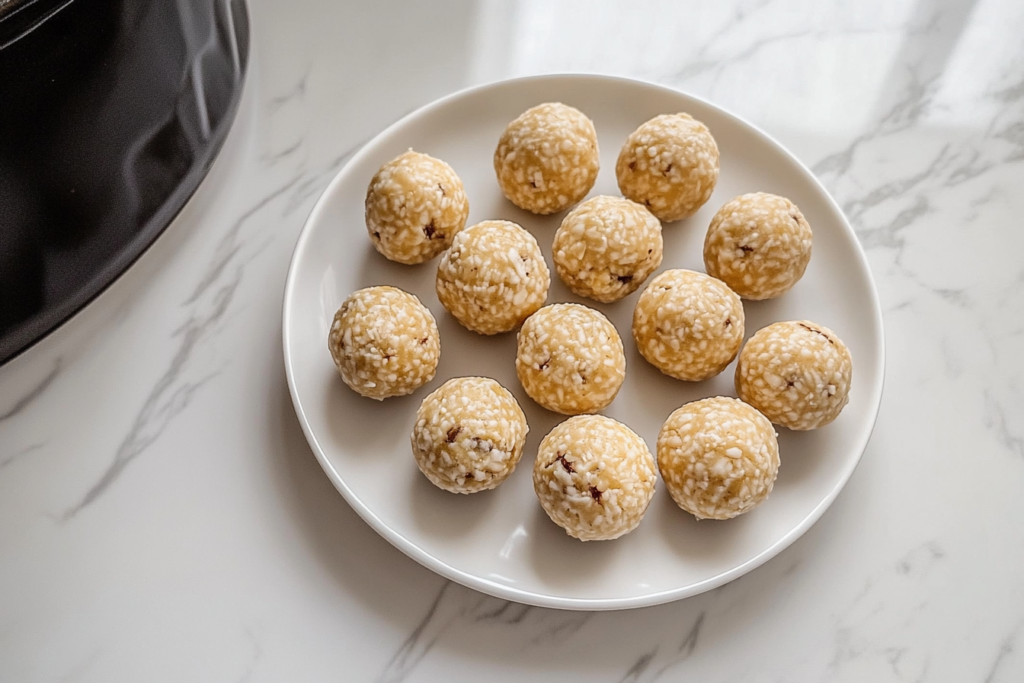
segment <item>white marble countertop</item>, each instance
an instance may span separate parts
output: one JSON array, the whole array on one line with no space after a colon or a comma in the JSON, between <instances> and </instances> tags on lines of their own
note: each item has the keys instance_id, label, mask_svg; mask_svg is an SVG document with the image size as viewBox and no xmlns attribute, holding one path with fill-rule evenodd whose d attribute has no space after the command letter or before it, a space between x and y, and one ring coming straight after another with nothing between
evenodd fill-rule
<instances>
[{"instance_id":1,"label":"white marble countertop","mask_svg":"<svg viewBox=\"0 0 1024 683\"><path fill-rule=\"evenodd\" d=\"M732 0L720 3L461 0L443 3L342 3L252 0L253 51L242 111L212 174L177 220L129 272L58 332L0 369L0 681L409 681L464 680L939 681L1014 682L1024 680L1024 263L1024 4L1012 0L948 1ZM282 287L293 244L317 195L352 152L386 125L422 104L463 87L513 76L551 72L596 72L642 78L705 97L766 129L812 167L845 210L867 251L884 307L888 355L886 388L877 427L860 466L834 505L804 537L761 568L717 590L677 603L626 612L574 613L511 605L447 582L403 556L361 521L329 483L304 441L285 386L280 330Z\"/></svg>"}]
</instances>

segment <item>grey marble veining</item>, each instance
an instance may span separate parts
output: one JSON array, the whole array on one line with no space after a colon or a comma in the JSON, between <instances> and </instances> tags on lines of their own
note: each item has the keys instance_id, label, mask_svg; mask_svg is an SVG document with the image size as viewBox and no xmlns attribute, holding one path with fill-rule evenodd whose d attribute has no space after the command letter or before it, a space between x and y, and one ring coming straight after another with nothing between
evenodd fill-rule
<instances>
[{"instance_id":1,"label":"grey marble veining","mask_svg":"<svg viewBox=\"0 0 1024 683\"><path fill-rule=\"evenodd\" d=\"M60 370L60 358L58 357L53 364L52 369L33 386L22 395L15 399L13 403L0 414L0 422L14 418L20 413L48 388L57 377Z\"/></svg>"}]
</instances>

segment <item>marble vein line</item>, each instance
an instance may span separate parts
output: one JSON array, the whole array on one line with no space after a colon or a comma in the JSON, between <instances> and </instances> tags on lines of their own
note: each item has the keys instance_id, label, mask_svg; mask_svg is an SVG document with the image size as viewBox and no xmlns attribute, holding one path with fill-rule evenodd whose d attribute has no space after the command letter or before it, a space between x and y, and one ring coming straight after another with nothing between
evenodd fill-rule
<instances>
[{"instance_id":1,"label":"marble vein line","mask_svg":"<svg viewBox=\"0 0 1024 683\"><path fill-rule=\"evenodd\" d=\"M268 107L271 112L289 102L295 99L304 99L307 88L309 78L312 68L311 66L307 66L304 71L302 76L290 90L278 96L271 97L268 102Z\"/></svg>"},{"instance_id":2,"label":"marble vein line","mask_svg":"<svg viewBox=\"0 0 1024 683\"><path fill-rule=\"evenodd\" d=\"M702 628L706 619L707 611L702 611L698 615L690 629L680 644L670 661L661 666L650 680L655 681L659 679L668 671L689 658L694 652L698 645Z\"/></svg>"},{"instance_id":3,"label":"marble vein line","mask_svg":"<svg viewBox=\"0 0 1024 683\"><path fill-rule=\"evenodd\" d=\"M918 124L931 105L940 79L940 73L935 73L922 79L914 67L909 67L908 81L905 87L903 96L899 99L883 114L878 118L878 122L873 132L877 135L905 131Z\"/></svg>"},{"instance_id":4,"label":"marble vein line","mask_svg":"<svg viewBox=\"0 0 1024 683\"><path fill-rule=\"evenodd\" d=\"M943 167L950 157L950 144L945 144L924 170L902 178L894 179L877 186L869 192L861 197L846 202L843 207L844 212L849 216L852 222L858 222L865 212L892 198L901 197L911 190L919 186L925 181L935 176Z\"/></svg>"},{"instance_id":5,"label":"marble vein line","mask_svg":"<svg viewBox=\"0 0 1024 683\"><path fill-rule=\"evenodd\" d=\"M814 36L814 31L807 29L767 37L752 43L739 52L721 59L707 59L691 62L671 76L671 80L685 80L713 70L721 70L731 65L748 60L765 48L771 45L807 37ZM712 44L708 42L700 52L706 52L706 48Z\"/></svg>"},{"instance_id":6,"label":"marble vein line","mask_svg":"<svg viewBox=\"0 0 1024 683\"><path fill-rule=\"evenodd\" d=\"M512 625L518 624L523 622L533 609L532 606L506 601L495 609L489 611L485 611L476 617L475 621L480 622L488 622L492 621Z\"/></svg>"},{"instance_id":7,"label":"marble vein line","mask_svg":"<svg viewBox=\"0 0 1024 683\"><path fill-rule=\"evenodd\" d=\"M214 310L204 318L191 317L180 331L181 342L167 369L157 382L134 419L131 429L119 446L112 462L79 502L65 511L61 519L66 522L92 503L117 479L127 465L146 450L162 433L172 419L188 406L195 394L214 375L209 375L197 381L177 383L195 346L201 339L225 313L241 281L241 268L234 279L218 291Z\"/></svg>"},{"instance_id":8,"label":"marble vein line","mask_svg":"<svg viewBox=\"0 0 1024 683\"><path fill-rule=\"evenodd\" d=\"M242 279L244 268L243 264L238 266L233 278L217 291L213 298L213 310L206 316L193 314L177 332L181 342L167 369L153 388L136 417L128 434L118 447L112 462L79 502L65 511L61 517L62 521L68 521L93 502L115 481L127 465L157 439L172 419L188 406L196 392L213 376L208 376L196 382L177 383L196 345L225 314ZM217 282L222 279L226 269L240 251L239 233L249 220L298 184L302 178L301 173L277 188L243 213L220 240L208 267L184 305L194 304ZM342 163L358 149L359 144L332 161L331 170Z\"/></svg>"},{"instance_id":9,"label":"marble vein line","mask_svg":"<svg viewBox=\"0 0 1024 683\"><path fill-rule=\"evenodd\" d=\"M593 616L594 612L576 612L560 610L558 611L546 611L540 612L542 622L548 622L530 642L531 645L545 644L549 646L566 642L582 629L590 620Z\"/></svg>"},{"instance_id":10,"label":"marble vein line","mask_svg":"<svg viewBox=\"0 0 1024 683\"><path fill-rule=\"evenodd\" d=\"M57 377L61 369L62 362L61 358L57 358L51 371L35 386L19 399L5 412L0 415L0 423L15 416L21 412L47 389Z\"/></svg>"},{"instance_id":11,"label":"marble vein line","mask_svg":"<svg viewBox=\"0 0 1024 683\"><path fill-rule=\"evenodd\" d=\"M291 89L280 95L272 97L267 101L266 111L272 115L277 111L293 101L304 101L308 82L312 67L307 66L304 70L302 75ZM302 148L305 141L304 137L300 137L296 142L277 152L264 151L260 156L260 160L270 168L285 158L298 151Z\"/></svg>"},{"instance_id":12,"label":"marble vein line","mask_svg":"<svg viewBox=\"0 0 1024 683\"><path fill-rule=\"evenodd\" d=\"M956 187L974 180L994 170L1024 158L1024 122L1016 102L1024 96L1024 83L1016 83L1004 89L987 91L986 98L1003 106L991 119L981 137L947 143L922 171L858 192L843 202L843 207L857 228L858 235L866 248L880 246L897 249L896 263L901 264L903 241L902 231L934 210L927 194L945 187ZM912 68L907 86L902 89L902 95L877 121L868 131L858 136L844 149L826 157L813 166L815 173L840 179L851 170L858 150L883 138L912 128L931 107L939 74L926 79L918 78L917 69ZM888 224L876 227L863 224L864 215L870 210L889 202L904 202L911 197L914 203L902 209ZM988 186L985 196L973 201L971 206L992 196L996 189Z\"/></svg>"},{"instance_id":13,"label":"marble vein line","mask_svg":"<svg viewBox=\"0 0 1024 683\"><path fill-rule=\"evenodd\" d=\"M1001 402L997 400L990 389L986 389L983 394L986 412L984 418L985 425L1002 446L1019 457L1024 458L1024 436L1012 433L1006 412Z\"/></svg>"},{"instance_id":14,"label":"marble vein line","mask_svg":"<svg viewBox=\"0 0 1024 683\"><path fill-rule=\"evenodd\" d=\"M285 158L298 151L302 148L304 142L304 138L299 138L296 142L278 151L270 153L267 153L260 158L269 166L273 166Z\"/></svg>"},{"instance_id":15,"label":"marble vein line","mask_svg":"<svg viewBox=\"0 0 1024 683\"><path fill-rule=\"evenodd\" d=\"M666 648L660 645L640 655L621 678L619 683L638 683L645 681L652 683L661 679L670 671L690 658L696 650L699 643L702 630L707 618L708 610L702 610L695 618L675 648Z\"/></svg>"},{"instance_id":16,"label":"marble vein line","mask_svg":"<svg viewBox=\"0 0 1024 683\"><path fill-rule=\"evenodd\" d=\"M492 597L447 581L441 588L426 613L408 637L391 657L376 680L380 683L398 683L404 681L446 634L455 629L455 639L464 631L497 626L513 626L530 622L530 626L522 630L533 635L525 646L552 646L565 642L576 634L589 622L594 613L550 610L539 610L534 607Z\"/></svg>"},{"instance_id":17,"label":"marble vein line","mask_svg":"<svg viewBox=\"0 0 1024 683\"><path fill-rule=\"evenodd\" d=\"M432 625L446 596L452 589L453 584L449 581L445 581L424 616L409 636L387 663L384 670L376 680L380 683L399 683L407 677L434 645L448 624L444 624L440 629L429 629L434 631L425 643L424 635Z\"/></svg>"},{"instance_id":18,"label":"marble vein line","mask_svg":"<svg viewBox=\"0 0 1024 683\"><path fill-rule=\"evenodd\" d=\"M967 152L967 159L959 163L948 176L945 187L954 187L979 177L996 167L1001 162L990 159L985 159L981 151L975 149ZM990 189L987 196L990 200L994 190ZM979 200L975 200L971 203L972 207Z\"/></svg>"},{"instance_id":19,"label":"marble vein line","mask_svg":"<svg viewBox=\"0 0 1024 683\"><path fill-rule=\"evenodd\" d=\"M998 675L1004 662L1008 656L1014 652L1015 643L1021 631L1024 626L1024 622L1020 622L1002 642L994 660L987 673L983 683L996 683Z\"/></svg>"},{"instance_id":20,"label":"marble vein line","mask_svg":"<svg viewBox=\"0 0 1024 683\"><path fill-rule=\"evenodd\" d=\"M887 224L880 226L861 230L858 236L863 248L868 249L878 246L901 250L905 244L905 240L902 234L905 229L913 224L919 219L931 212L930 202L924 196L918 196L912 206L902 210Z\"/></svg>"},{"instance_id":21,"label":"marble vein line","mask_svg":"<svg viewBox=\"0 0 1024 683\"><path fill-rule=\"evenodd\" d=\"M897 574L906 575L918 572L922 575L928 572L935 563L946 557L946 552L936 541L932 540L924 543L913 549L897 562L896 567Z\"/></svg>"},{"instance_id":22,"label":"marble vein line","mask_svg":"<svg viewBox=\"0 0 1024 683\"><path fill-rule=\"evenodd\" d=\"M772 4L775 0L762 0L749 7L737 7L734 11L732 17L721 25L719 29L710 35L696 51L695 56L702 58L706 56L712 46L721 44L722 39L739 28L753 15Z\"/></svg>"},{"instance_id":23,"label":"marble vein line","mask_svg":"<svg viewBox=\"0 0 1024 683\"><path fill-rule=\"evenodd\" d=\"M1002 89L996 91L992 94L997 100L1006 103L1013 103L1020 99L1024 99L1024 77L1019 82Z\"/></svg>"},{"instance_id":24,"label":"marble vein line","mask_svg":"<svg viewBox=\"0 0 1024 683\"><path fill-rule=\"evenodd\" d=\"M306 201L313 196L317 196L322 192L324 187L323 180L325 176L331 179L338 170L368 142L370 138L365 138L332 159L324 170L306 178L296 186L289 199L284 210L284 215L289 215L297 209L305 205Z\"/></svg>"},{"instance_id":25,"label":"marble vein line","mask_svg":"<svg viewBox=\"0 0 1024 683\"><path fill-rule=\"evenodd\" d=\"M721 71L749 60L771 45L807 38L818 41L831 40L841 37L871 36L889 33L899 33L903 35L913 35L929 31L928 27L918 28L908 28L904 26L879 26L868 28L855 28L833 31L823 31L819 29L804 29L768 36L752 42L738 52L717 59L707 58L692 61L682 68L669 76L669 80L674 82L683 81L711 71ZM707 54L710 47L720 41L726 30L720 30L696 51L696 56L700 57Z\"/></svg>"},{"instance_id":26,"label":"marble vein line","mask_svg":"<svg viewBox=\"0 0 1024 683\"><path fill-rule=\"evenodd\" d=\"M660 648L656 645L653 649L641 655L620 680L620 683L639 683L643 674L648 668Z\"/></svg>"},{"instance_id":27,"label":"marble vein line","mask_svg":"<svg viewBox=\"0 0 1024 683\"><path fill-rule=\"evenodd\" d=\"M241 248L237 240L242 227L255 215L299 182L301 176L296 176L286 183L269 194L243 213L220 240L205 274L201 277L193 292L185 302L186 305L194 303L204 294L211 285L219 279L224 270Z\"/></svg>"},{"instance_id":28,"label":"marble vein line","mask_svg":"<svg viewBox=\"0 0 1024 683\"><path fill-rule=\"evenodd\" d=\"M38 442L25 447L5 457L0 458L0 470L6 467L25 456L44 447L47 442Z\"/></svg>"},{"instance_id":29,"label":"marble vein line","mask_svg":"<svg viewBox=\"0 0 1024 683\"><path fill-rule=\"evenodd\" d=\"M933 210L931 204L923 192L928 181L936 179L950 163L954 155L950 153L950 144L945 144L925 168L901 178L896 178L875 186L868 191L843 202L843 210L849 219L862 245L868 250L877 246L896 250L895 263L901 265L905 243L904 232ZM921 193L915 196L912 204L902 209L887 223L875 227L864 220L868 211L891 201L904 201L915 190Z\"/></svg>"},{"instance_id":30,"label":"marble vein line","mask_svg":"<svg viewBox=\"0 0 1024 683\"><path fill-rule=\"evenodd\" d=\"M836 617L832 655L827 665L828 678L833 679L851 662L884 662L903 680L913 672L915 680L924 680L929 666L928 653L893 644L889 634L880 633L870 628L874 618L886 611L906 615L903 627L909 629L923 614L928 601L918 600L926 578L947 556L945 549L935 540L929 540L911 548L891 563L869 574L865 579L863 588L854 595ZM888 593L893 587L892 580L893 574L904 581L898 600L893 600Z\"/></svg>"},{"instance_id":31,"label":"marble vein line","mask_svg":"<svg viewBox=\"0 0 1024 683\"><path fill-rule=\"evenodd\" d=\"M972 309L973 303L966 290L940 287L930 284L910 270L902 266L899 252L893 262L899 267L900 271L908 280L922 289L951 305L964 310ZM902 247L902 241L898 243L902 249Z\"/></svg>"},{"instance_id":32,"label":"marble vein line","mask_svg":"<svg viewBox=\"0 0 1024 683\"><path fill-rule=\"evenodd\" d=\"M147 449L160 435L173 418L188 406L195 394L214 375L209 375L195 382L178 382L195 347L214 327L225 314L241 282L245 265L237 266L233 277L218 290L213 297L212 309L207 314L193 313L175 334L180 338L180 344L168 367L153 388L136 417L128 434L118 447L112 462L79 502L64 512L61 521L68 521L93 502L117 479L127 465ZM225 269L240 247L235 242L243 224L298 182L298 176L258 202L238 219L218 245L211 265L187 303L193 303L214 283L222 278Z\"/></svg>"},{"instance_id":33,"label":"marble vein line","mask_svg":"<svg viewBox=\"0 0 1024 683\"><path fill-rule=\"evenodd\" d=\"M903 96L890 106L891 107L879 116L874 126L867 131L855 137L846 147L823 158L811 167L814 174L820 176L831 175L835 177L842 177L851 169L855 155L859 148L883 136L907 130L917 122L926 109L934 92L936 78L920 81L912 78L910 85L905 88Z\"/></svg>"},{"instance_id":34,"label":"marble vein line","mask_svg":"<svg viewBox=\"0 0 1024 683\"><path fill-rule=\"evenodd\" d=\"M289 214L304 205L307 200L321 191L322 185L322 175L327 175L335 169L329 169L328 171L308 178L299 183L295 190L291 195L285 209L285 215Z\"/></svg>"}]
</instances>

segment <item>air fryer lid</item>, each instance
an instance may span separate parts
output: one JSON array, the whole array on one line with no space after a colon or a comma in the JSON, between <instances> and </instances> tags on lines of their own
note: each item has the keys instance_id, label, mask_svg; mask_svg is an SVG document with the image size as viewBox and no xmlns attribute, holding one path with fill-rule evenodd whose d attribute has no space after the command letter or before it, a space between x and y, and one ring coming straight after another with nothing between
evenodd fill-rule
<instances>
[{"instance_id":1,"label":"air fryer lid","mask_svg":"<svg viewBox=\"0 0 1024 683\"><path fill-rule=\"evenodd\" d=\"M0 108L0 363L12 357L78 310L135 260L173 218L200 182L226 135L239 98L248 51L248 21L243 0L192 0L183 3L158 0L0 0L0 91L5 105Z\"/></svg>"}]
</instances>

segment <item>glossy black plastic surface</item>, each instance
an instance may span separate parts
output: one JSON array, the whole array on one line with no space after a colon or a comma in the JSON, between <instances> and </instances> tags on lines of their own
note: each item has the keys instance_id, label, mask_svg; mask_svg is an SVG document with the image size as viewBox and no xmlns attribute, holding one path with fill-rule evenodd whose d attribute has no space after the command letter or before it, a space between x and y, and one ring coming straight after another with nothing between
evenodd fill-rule
<instances>
[{"instance_id":1,"label":"glossy black plastic surface","mask_svg":"<svg viewBox=\"0 0 1024 683\"><path fill-rule=\"evenodd\" d=\"M204 177L225 138L238 105L248 57L250 24L243 0L0 0L0 363L5 362L57 327L105 288L151 244L184 205Z\"/></svg>"}]
</instances>

